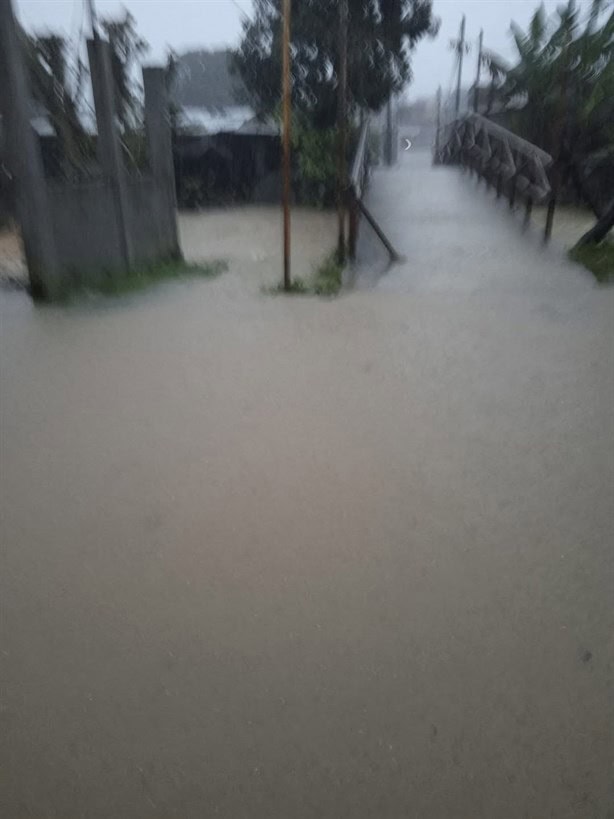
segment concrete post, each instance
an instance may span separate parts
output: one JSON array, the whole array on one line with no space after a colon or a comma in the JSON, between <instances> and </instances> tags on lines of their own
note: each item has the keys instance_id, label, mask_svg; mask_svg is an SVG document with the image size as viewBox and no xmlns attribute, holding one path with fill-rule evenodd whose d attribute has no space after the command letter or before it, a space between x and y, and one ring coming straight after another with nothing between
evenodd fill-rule
<instances>
[{"instance_id":1,"label":"concrete post","mask_svg":"<svg viewBox=\"0 0 614 819\"><path fill-rule=\"evenodd\" d=\"M149 67L142 70L145 100L145 120L150 166L154 177L163 188L166 196L169 236L173 237L173 255L179 259L180 254L176 216L176 196L172 146L172 133L171 129L168 94L165 69L161 67Z\"/></svg>"},{"instance_id":2,"label":"concrete post","mask_svg":"<svg viewBox=\"0 0 614 819\"><path fill-rule=\"evenodd\" d=\"M31 128L29 112L29 90L20 40L20 32L13 13L11 0L0 0L0 105L6 130L6 142L8 165L15 182L17 217L21 228L32 293L35 298L52 299L61 293L60 271L38 138Z\"/></svg>"},{"instance_id":3,"label":"concrete post","mask_svg":"<svg viewBox=\"0 0 614 819\"><path fill-rule=\"evenodd\" d=\"M94 100L98 135L97 140L97 150L98 158L104 173L109 179L112 186L115 210L121 244L122 263L128 268L134 263L134 257L127 219L127 194L126 187L127 181L117 123L113 87L110 46L108 42L96 37L87 41L88 55Z\"/></svg>"}]
</instances>

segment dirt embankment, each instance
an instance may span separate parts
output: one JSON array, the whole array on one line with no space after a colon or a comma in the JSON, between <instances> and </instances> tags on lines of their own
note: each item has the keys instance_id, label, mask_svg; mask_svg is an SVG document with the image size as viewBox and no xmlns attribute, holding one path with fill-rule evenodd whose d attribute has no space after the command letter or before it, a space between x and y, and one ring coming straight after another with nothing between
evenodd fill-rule
<instances>
[{"instance_id":1,"label":"dirt embankment","mask_svg":"<svg viewBox=\"0 0 614 819\"><path fill-rule=\"evenodd\" d=\"M8 286L16 284L21 286L27 282L27 271L23 255L23 250L19 233L16 229L10 228L0 229L0 286Z\"/></svg>"}]
</instances>

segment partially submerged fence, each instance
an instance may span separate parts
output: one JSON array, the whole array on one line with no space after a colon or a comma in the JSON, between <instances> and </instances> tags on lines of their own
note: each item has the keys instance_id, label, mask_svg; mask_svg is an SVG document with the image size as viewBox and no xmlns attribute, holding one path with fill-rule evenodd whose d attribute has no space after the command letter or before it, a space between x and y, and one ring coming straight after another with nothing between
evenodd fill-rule
<instances>
[{"instance_id":1,"label":"partially submerged fence","mask_svg":"<svg viewBox=\"0 0 614 819\"><path fill-rule=\"evenodd\" d=\"M143 173L130 174L126 168L116 114L112 74L112 57L109 43L96 36L87 42L97 126L96 148L99 171L93 178L74 182L66 178L46 179L38 137L31 128L29 102L30 92L21 36L9 2L2 0L0 4L0 95L6 126L7 166L14 184L16 211L22 234L32 293L36 298L56 299L75 285L94 285L143 264L180 255L177 232L171 140L165 70L161 68L143 69L148 167Z\"/></svg>"},{"instance_id":2,"label":"partially submerged fence","mask_svg":"<svg viewBox=\"0 0 614 819\"><path fill-rule=\"evenodd\" d=\"M368 180L369 170L368 138L369 130L369 121L366 117L362 124L355 154L351 167L348 188L349 226L349 256L351 261L355 261L361 213L364 216L388 252L391 261L399 260L399 256L372 215L364 204L363 197Z\"/></svg>"},{"instance_id":3,"label":"partially submerged fence","mask_svg":"<svg viewBox=\"0 0 614 819\"><path fill-rule=\"evenodd\" d=\"M437 134L434 160L436 164L460 164L475 172L496 188L497 196L507 195L511 208L518 198L525 202L525 222L529 221L534 204L548 203L548 209L545 230L546 240L551 234L556 200L555 193L548 174L553 165L553 159L547 152L478 114L470 114L443 127Z\"/></svg>"}]
</instances>

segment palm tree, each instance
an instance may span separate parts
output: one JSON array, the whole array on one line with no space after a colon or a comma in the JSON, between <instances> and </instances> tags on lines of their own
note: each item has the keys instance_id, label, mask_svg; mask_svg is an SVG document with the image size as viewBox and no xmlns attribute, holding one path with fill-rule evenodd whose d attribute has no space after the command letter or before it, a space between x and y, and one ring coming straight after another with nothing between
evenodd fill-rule
<instances>
[{"instance_id":1,"label":"palm tree","mask_svg":"<svg viewBox=\"0 0 614 819\"><path fill-rule=\"evenodd\" d=\"M614 11L608 12L609 0L593 0L587 19L583 24L575 0L569 0L551 19L547 18L543 4L535 12L526 32L513 22L511 30L519 61L505 72L505 78L498 93L503 103L511 109L509 116L510 128L550 152L556 159L556 173L571 180L598 216L610 214L612 209L608 202L601 201L590 189L589 181L601 169L614 167Z\"/></svg>"},{"instance_id":2,"label":"palm tree","mask_svg":"<svg viewBox=\"0 0 614 819\"><path fill-rule=\"evenodd\" d=\"M498 92L509 71L509 67L497 53L484 49L481 56L481 67L486 70L490 78L485 115L490 116L493 106L496 100Z\"/></svg>"}]
</instances>

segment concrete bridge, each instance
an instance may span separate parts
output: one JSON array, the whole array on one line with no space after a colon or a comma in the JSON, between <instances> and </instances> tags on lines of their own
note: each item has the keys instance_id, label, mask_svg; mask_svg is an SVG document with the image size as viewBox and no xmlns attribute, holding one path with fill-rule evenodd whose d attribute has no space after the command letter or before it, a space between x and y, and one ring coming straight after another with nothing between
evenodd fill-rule
<instances>
[{"instance_id":1,"label":"concrete bridge","mask_svg":"<svg viewBox=\"0 0 614 819\"><path fill-rule=\"evenodd\" d=\"M556 231L553 244L544 244L543 234L545 213L534 213L534 220L525 226L522 207L511 210L505 198L497 199L495 190L460 168L432 165L431 151L401 151L398 164L391 168L377 170L372 177L366 198L370 210L380 223L402 259L390 266L387 254L366 225L361 228L354 283L359 288L377 285L382 289L419 295L429 293L475 295L480 299L495 300L512 296L534 306L546 297L550 303L569 302L595 290L594 278L585 269L567 260L562 236Z\"/></svg>"}]
</instances>

